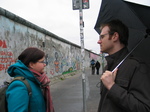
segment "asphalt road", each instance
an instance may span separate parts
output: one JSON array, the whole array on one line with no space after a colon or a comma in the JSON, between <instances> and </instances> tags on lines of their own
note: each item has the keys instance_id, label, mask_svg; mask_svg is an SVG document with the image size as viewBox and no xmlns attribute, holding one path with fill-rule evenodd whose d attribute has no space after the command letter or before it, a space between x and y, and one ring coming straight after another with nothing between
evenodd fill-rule
<instances>
[{"instance_id":1,"label":"asphalt road","mask_svg":"<svg viewBox=\"0 0 150 112\"><path fill-rule=\"evenodd\" d=\"M82 73L78 73L75 75L70 77L65 79L65 80L60 81L52 85L51 86L51 93L55 110L55 112L83 112L83 100L82 83ZM97 87L96 86L99 81L99 79L100 75L91 75L91 73L90 69L86 69L88 70L85 70L86 80L86 112L97 112L97 110L99 102L100 96L99 92L99 88Z\"/></svg>"}]
</instances>

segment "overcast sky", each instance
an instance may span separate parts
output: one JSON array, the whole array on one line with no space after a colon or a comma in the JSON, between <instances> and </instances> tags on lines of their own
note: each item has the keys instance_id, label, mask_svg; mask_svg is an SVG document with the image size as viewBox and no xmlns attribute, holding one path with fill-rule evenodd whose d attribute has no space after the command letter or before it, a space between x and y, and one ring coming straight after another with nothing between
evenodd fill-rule
<instances>
[{"instance_id":1,"label":"overcast sky","mask_svg":"<svg viewBox=\"0 0 150 112\"><path fill-rule=\"evenodd\" d=\"M73 10L72 7L72 0L0 0L0 7L1 7L33 23L55 34L60 37L65 39L76 44L80 46L80 36L79 17L79 11L77 10ZM100 8L101 0L90 0L90 8L88 9L83 10L83 14L84 28L84 44L85 48L93 51L94 52L99 53L100 51L99 44L98 46L97 41L99 36L98 34L94 29L94 28L98 15L99 10Z\"/></svg>"},{"instance_id":2,"label":"overcast sky","mask_svg":"<svg viewBox=\"0 0 150 112\"><path fill-rule=\"evenodd\" d=\"M79 17L79 11L77 10L73 10L72 7L72 0L0 0L0 7L1 7L33 23L51 32L60 37L65 39L78 45L80 45L80 36ZM83 10L84 30L84 47L87 49L91 50L96 53L100 53L100 48L98 44L97 43L99 36L95 30L94 29L95 24L97 19L101 3L101 0L90 0L90 8L88 9ZM150 0L126 0L129 1L133 1L137 3L148 4L150 4Z\"/></svg>"}]
</instances>

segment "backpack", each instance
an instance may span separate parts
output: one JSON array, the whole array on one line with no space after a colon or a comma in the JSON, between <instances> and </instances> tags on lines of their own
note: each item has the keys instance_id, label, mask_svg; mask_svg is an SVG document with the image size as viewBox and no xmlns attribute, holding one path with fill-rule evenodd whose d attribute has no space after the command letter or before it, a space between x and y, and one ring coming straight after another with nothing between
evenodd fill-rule
<instances>
[{"instance_id":1,"label":"backpack","mask_svg":"<svg viewBox=\"0 0 150 112\"><path fill-rule=\"evenodd\" d=\"M94 65L95 63L95 61L93 59L91 62L91 65Z\"/></svg>"},{"instance_id":2,"label":"backpack","mask_svg":"<svg viewBox=\"0 0 150 112\"><path fill-rule=\"evenodd\" d=\"M22 81L26 86L26 88L27 86L29 97L32 93L30 85L27 80L23 77L15 77L12 81L8 82L7 81L3 83L5 84L1 87L3 88L0 88L0 112L8 112L7 108L6 95L6 91L8 87L13 81L18 80Z\"/></svg>"}]
</instances>

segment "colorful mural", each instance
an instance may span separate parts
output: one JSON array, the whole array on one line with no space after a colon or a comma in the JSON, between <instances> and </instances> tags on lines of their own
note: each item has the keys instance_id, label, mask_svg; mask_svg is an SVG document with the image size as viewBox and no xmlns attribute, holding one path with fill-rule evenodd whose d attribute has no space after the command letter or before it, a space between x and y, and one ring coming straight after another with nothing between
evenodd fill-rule
<instances>
[{"instance_id":1,"label":"colorful mural","mask_svg":"<svg viewBox=\"0 0 150 112\"><path fill-rule=\"evenodd\" d=\"M22 51L28 47L37 47L44 51L46 55L45 59L47 65L45 69L46 72L49 77L52 77L64 74L73 72L81 69L81 50L80 46L74 44L55 35L43 29L40 30L40 27L28 24L24 24L24 23L28 23L27 21L22 23L19 23L22 21L26 21L21 19L23 18L15 17L18 18L14 20L10 19L8 14L7 16L3 15L0 15L0 66L0 85L7 78L8 80L8 75L6 71L11 64L15 63L16 60L18 56ZM96 57L98 58L98 55L94 54L90 56L91 52L89 50L85 50L85 57L84 59L85 67L89 67L89 65L91 58ZM19 20L20 18L20 22L16 21ZM9 15L11 16L14 14Z\"/></svg>"}]
</instances>

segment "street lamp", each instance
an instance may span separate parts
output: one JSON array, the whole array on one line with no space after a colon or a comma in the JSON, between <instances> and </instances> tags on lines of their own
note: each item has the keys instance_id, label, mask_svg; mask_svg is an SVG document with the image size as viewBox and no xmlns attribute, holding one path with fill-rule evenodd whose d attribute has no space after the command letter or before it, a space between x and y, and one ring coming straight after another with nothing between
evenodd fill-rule
<instances>
[{"instance_id":1,"label":"street lamp","mask_svg":"<svg viewBox=\"0 0 150 112\"><path fill-rule=\"evenodd\" d=\"M84 61L85 57L84 44L84 33L83 29L84 25L83 18L83 13L82 9L89 9L89 0L74 0L72 1L73 5L73 10L79 10L79 18L80 32L80 37L81 49L81 53L82 67L82 81L83 95L83 112L86 112L86 85L85 74L85 70Z\"/></svg>"}]
</instances>

